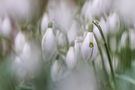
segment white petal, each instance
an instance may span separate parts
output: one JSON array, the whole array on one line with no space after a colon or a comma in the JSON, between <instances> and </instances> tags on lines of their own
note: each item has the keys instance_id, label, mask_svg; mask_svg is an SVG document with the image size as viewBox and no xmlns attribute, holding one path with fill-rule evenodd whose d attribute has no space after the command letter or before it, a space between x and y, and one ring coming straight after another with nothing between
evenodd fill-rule
<instances>
[{"instance_id":1,"label":"white petal","mask_svg":"<svg viewBox=\"0 0 135 90\"><path fill-rule=\"evenodd\" d=\"M72 23L72 25L69 31L68 32L67 36L68 36L69 43L70 45L74 43L74 41L79 34L80 28L79 24L75 21Z\"/></svg>"},{"instance_id":2,"label":"white petal","mask_svg":"<svg viewBox=\"0 0 135 90\"><path fill-rule=\"evenodd\" d=\"M21 32L19 32L16 37L15 40L15 50L17 53L21 53L23 49L26 42L24 34Z\"/></svg>"},{"instance_id":3,"label":"white petal","mask_svg":"<svg viewBox=\"0 0 135 90\"><path fill-rule=\"evenodd\" d=\"M89 46L91 41L92 44L93 42L93 33L92 32L88 32L87 35L84 40L81 47L81 51L82 53L83 59L87 61L88 60L89 60L92 53L92 50L93 46L92 48Z\"/></svg>"},{"instance_id":4,"label":"white petal","mask_svg":"<svg viewBox=\"0 0 135 90\"><path fill-rule=\"evenodd\" d=\"M45 60L46 61L50 60L54 57L55 57L57 50L57 45L56 38L53 32L52 28L48 28L44 36L43 35L42 44L43 56Z\"/></svg>"},{"instance_id":5,"label":"white petal","mask_svg":"<svg viewBox=\"0 0 135 90\"><path fill-rule=\"evenodd\" d=\"M75 52L73 47L70 47L67 54L66 59L66 63L69 69L70 67L70 69L74 68L77 62L76 55L75 57Z\"/></svg>"},{"instance_id":6,"label":"white petal","mask_svg":"<svg viewBox=\"0 0 135 90\"><path fill-rule=\"evenodd\" d=\"M2 33L4 37L9 37L12 30L11 22L9 18L9 17L6 16L6 18L5 16L1 26L1 30L0 33Z\"/></svg>"},{"instance_id":7,"label":"white petal","mask_svg":"<svg viewBox=\"0 0 135 90\"><path fill-rule=\"evenodd\" d=\"M65 34L58 30L56 34L58 47L60 48L64 48L67 44L67 42Z\"/></svg>"},{"instance_id":8,"label":"white petal","mask_svg":"<svg viewBox=\"0 0 135 90\"><path fill-rule=\"evenodd\" d=\"M41 23L41 32L43 36L44 34L45 33L47 28L48 28L49 21L49 17L47 13L46 12L43 16Z\"/></svg>"},{"instance_id":9,"label":"white petal","mask_svg":"<svg viewBox=\"0 0 135 90\"><path fill-rule=\"evenodd\" d=\"M66 70L65 65L64 66L62 62L63 61L58 60L54 61L51 67L51 77L54 82L59 80L63 78L68 74L68 70Z\"/></svg>"},{"instance_id":10,"label":"white petal","mask_svg":"<svg viewBox=\"0 0 135 90\"><path fill-rule=\"evenodd\" d=\"M115 33L119 32L120 26L120 21L119 16L115 13L111 14L108 18L108 20L109 28L111 33Z\"/></svg>"}]
</instances>

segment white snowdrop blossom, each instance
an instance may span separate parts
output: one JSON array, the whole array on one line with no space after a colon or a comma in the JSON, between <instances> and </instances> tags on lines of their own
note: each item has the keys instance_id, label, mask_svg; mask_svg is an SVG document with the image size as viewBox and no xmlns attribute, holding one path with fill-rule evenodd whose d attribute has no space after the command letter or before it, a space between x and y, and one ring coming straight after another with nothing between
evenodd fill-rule
<instances>
[{"instance_id":1,"label":"white snowdrop blossom","mask_svg":"<svg viewBox=\"0 0 135 90\"><path fill-rule=\"evenodd\" d=\"M88 32L82 44L81 49L83 60L84 60L88 61L90 58L92 54L93 47L94 43L93 45L93 40L94 36L93 38L93 32Z\"/></svg>"},{"instance_id":2,"label":"white snowdrop blossom","mask_svg":"<svg viewBox=\"0 0 135 90\"><path fill-rule=\"evenodd\" d=\"M56 38L53 32L53 29L52 28L48 28L45 34L42 39L42 46L43 56L46 62L47 61L48 61L52 59L56 54L57 56L57 45Z\"/></svg>"},{"instance_id":3,"label":"white snowdrop blossom","mask_svg":"<svg viewBox=\"0 0 135 90\"><path fill-rule=\"evenodd\" d=\"M0 23L0 35L4 37L9 38L12 30L12 27L10 18L8 16L4 16L2 21Z\"/></svg>"},{"instance_id":4,"label":"white snowdrop blossom","mask_svg":"<svg viewBox=\"0 0 135 90\"><path fill-rule=\"evenodd\" d=\"M21 32L20 32L16 35L15 40L14 44L15 42L15 48L14 46L16 53L21 53L22 52L25 45L26 41L24 34Z\"/></svg>"},{"instance_id":5,"label":"white snowdrop blossom","mask_svg":"<svg viewBox=\"0 0 135 90\"><path fill-rule=\"evenodd\" d=\"M15 73L16 76L18 80L21 80L30 79L37 75L39 71L37 70L40 68L41 64L41 52L38 46L35 45L37 44L30 42L26 42L23 49L22 53L15 57L15 59L12 65L12 69Z\"/></svg>"},{"instance_id":6,"label":"white snowdrop blossom","mask_svg":"<svg viewBox=\"0 0 135 90\"><path fill-rule=\"evenodd\" d=\"M67 53L66 59L66 63L68 67L68 68L73 69L75 66L77 62L77 59L76 59L74 47L70 47Z\"/></svg>"},{"instance_id":7,"label":"white snowdrop blossom","mask_svg":"<svg viewBox=\"0 0 135 90\"><path fill-rule=\"evenodd\" d=\"M87 1L86 1L83 7L82 12L84 15L86 19L92 20L94 17L103 15L104 14L108 12L109 12L109 11L111 4L111 0L92 0L94 1L89 0Z\"/></svg>"},{"instance_id":8,"label":"white snowdrop blossom","mask_svg":"<svg viewBox=\"0 0 135 90\"><path fill-rule=\"evenodd\" d=\"M75 21L74 20L70 29L67 34L68 40L70 45L71 45L75 42L74 41L79 34L80 28L79 24Z\"/></svg>"},{"instance_id":9,"label":"white snowdrop blossom","mask_svg":"<svg viewBox=\"0 0 135 90\"><path fill-rule=\"evenodd\" d=\"M74 47L75 53L75 55L78 62L78 60L82 60L82 58L81 48L82 42L82 37L78 37L75 41Z\"/></svg>"},{"instance_id":10,"label":"white snowdrop blossom","mask_svg":"<svg viewBox=\"0 0 135 90\"><path fill-rule=\"evenodd\" d=\"M57 40L58 48L63 48L67 46L67 42L65 34L63 33L59 30L57 30L56 35Z\"/></svg>"},{"instance_id":11,"label":"white snowdrop blossom","mask_svg":"<svg viewBox=\"0 0 135 90\"><path fill-rule=\"evenodd\" d=\"M108 22L110 31L110 33L116 34L115 33L119 32L120 26L120 21L119 17L116 13L112 13L108 18Z\"/></svg>"},{"instance_id":12,"label":"white snowdrop blossom","mask_svg":"<svg viewBox=\"0 0 135 90\"><path fill-rule=\"evenodd\" d=\"M51 20L55 22L61 29L64 33L68 33L66 32L70 29L71 23L76 11L76 7L70 3L70 2L66 0L67 1L63 0L59 0L57 1L53 0L49 0L48 8L48 12Z\"/></svg>"},{"instance_id":13,"label":"white snowdrop blossom","mask_svg":"<svg viewBox=\"0 0 135 90\"><path fill-rule=\"evenodd\" d=\"M49 22L50 22L49 18L48 13L44 13L44 14L41 21L41 32L42 36L45 34L46 30L48 27Z\"/></svg>"},{"instance_id":14,"label":"white snowdrop blossom","mask_svg":"<svg viewBox=\"0 0 135 90\"><path fill-rule=\"evenodd\" d=\"M58 81L64 78L68 73L68 71L67 71L65 66L63 65L62 61L58 60L55 60L52 65L51 68L51 78L53 82L54 82Z\"/></svg>"}]
</instances>

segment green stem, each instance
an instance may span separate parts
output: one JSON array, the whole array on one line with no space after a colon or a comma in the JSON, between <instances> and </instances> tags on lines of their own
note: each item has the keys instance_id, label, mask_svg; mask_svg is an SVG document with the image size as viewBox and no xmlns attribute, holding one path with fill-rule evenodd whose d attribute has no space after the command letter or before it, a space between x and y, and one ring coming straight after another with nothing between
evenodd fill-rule
<instances>
[{"instance_id":1,"label":"green stem","mask_svg":"<svg viewBox=\"0 0 135 90\"><path fill-rule=\"evenodd\" d=\"M103 33L102 29L99 24L93 21L93 24L97 27L100 32L101 35L104 42L104 45L106 50L109 63L111 71L112 77L112 78L114 81L115 84L115 77L113 68L111 60L111 58L108 47L106 42L105 37Z\"/></svg>"},{"instance_id":2,"label":"green stem","mask_svg":"<svg viewBox=\"0 0 135 90\"><path fill-rule=\"evenodd\" d=\"M105 67L105 64L102 51L98 40L95 34L94 35L98 48L101 58L103 69L106 79L107 83L110 88L112 88L109 82L110 82L109 79L109 77L107 71Z\"/></svg>"}]
</instances>

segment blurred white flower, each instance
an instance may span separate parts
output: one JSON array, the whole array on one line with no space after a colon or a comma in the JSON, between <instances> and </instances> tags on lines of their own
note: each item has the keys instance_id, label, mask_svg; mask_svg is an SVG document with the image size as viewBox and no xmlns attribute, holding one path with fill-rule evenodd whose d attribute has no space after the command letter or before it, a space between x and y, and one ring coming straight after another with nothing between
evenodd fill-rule
<instances>
[{"instance_id":1,"label":"blurred white flower","mask_svg":"<svg viewBox=\"0 0 135 90\"><path fill-rule=\"evenodd\" d=\"M83 60L84 60L88 61L90 58L92 54L93 46L94 45L93 40L94 37L93 32L88 32L82 44L81 49Z\"/></svg>"},{"instance_id":2,"label":"blurred white flower","mask_svg":"<svg viewBox=\"0 0 135 90\"><path fill-rule=\"evenodd\" d=\"M26 42L26 40L24 34L21 32L20 32L16 35L14 43L15 47L14 47L17 54L18 52L18 54L22 52L23 49Z\"/></svg>"},{"instance_id":3,"label":"blurred white flower","mask_svg":"<svg viewBox=\"0 0 135 90\"><path fill-rule=\"evenodd\" d=\"M78 62L78 60L82 60L82 58L81 48L82 42L82 37L78 37L75 41L74 47L75 53L75 55Z\"/></svg>"},{"instance_id":4,"label":"blurred white flower","mask_svg":"<svg viewBox=\"0 0 135 90\"><path fill-rule=\"evenodd\" d=\"M52 65L51 68L51 77L54 82L57 81L58 81L65 77L68 73L68 72L63 64L64 63L60 63L63 62L59 60L55 60Z\"/></svg>"},{"instance_id":5,"label":"blurred white flower","mask_svg":"<svg viewBox=\"0 0 135 90\"><path fill-rule=\"evenodd\" d=\"M20 22L21 20L21 22L24 21L28 21L32 20L33 16L36 17L37 17L37 13L39 15L40 10L39 9L39 0L1 0L0 3L0 15L2 15L6 14L10 15L16 20Z\"/></svg>"},{"instance_id":6,"label":"blurred white flower","mask_svg":"<svg viewBox=\"0 0 135 90\"><path fill-rule=\"evenodd\" d=\"M23 51L20 55L16 56L14 61L13 62L12 69L15 73L16 76L18 80L21 80L30 79L39 74L37 73L40 72L39 70L41 66L41 52L39 48L36 44L37 43L27 42L26 42L24 47L23 50Z\"/></svg>"},{"instance_id":7,"label":"blurred white flower","mask_svg":"<svg viewBox=\"0 0 135 90\"><path fill-rule=\"evenodd\" d=\"M48 27L49 22L49 18L48 13L44 13L44 14L41 21L41 32L42 36L45 34L46 30Z\"/></svg>"},{"instance_id":8,"label":"blurred white flower","mask_svg":"<svg viewBox=\"0 0 135 90\"><path fill-rule=\"evenodd\" d=\"M75 42L74 41L79 34L80 28L79 23L78 25L77 21L73 21L73 22L70 29L67 34L68 40L70 45L71 45Z\"/></svg>"},{"instance_id":9,"label":"blurred white flower","mask_svg":"<svg viewBox=\"0 0 135 90\"><path fill-rule=\"evenodd\" d=\"M66 32L70 29L71 23L76 11L76 9L75 4L74 6L71 2L70 4L70 1L66 0L56 0L58 1L54 0L49 0L48 6L48 10L51 21L52 19L61 29L61 31L62 29L64 33L68 33Z\"/></svg>"},{"instance_id":10,"label":"blurred white flower","mask_svg":"<svg viewBox=\"0 0 135 90\"><path fill-rule=\"evenodd\" d=\"M109 25L110 33L117 34L115 33L119 32L120 26L120 21L119 17L116 13L112 13L108 18L108 21L107 21Z\"/></svg>"},{"instance_id":11,"label":"blurred white flower","mask_svg":"<svg viewBox=\"0 0 135 90\"><path fill-rule=\"evenodd\" d=\"M55 56L57 53L57 45L56 38L53 32L53 29L52 28L48 28L45 34L42 39L42 46L43 56L46 62L47 61L48 61L55 57Z\"/></svg>"},{"instance_id":12,"label":"blurred white flower","mask_svg":"<svg viewBox=\"0 0 135 90\"><path fill-rule=\"evenodd\" d=\"M67 41L66 37L67 39L66 35L59 30L57 30L56 35L57 40L58 48L62 48L66 47L67 43Z\"/></svg>"},{"instance_id":13,"label":"blurred white flower","mask_svg":"<svg viewBox=\"0 0 135 90\"><path fill-rule=\"evenodd\" d=\"M92 5L92 13L94 16L98 16L108 12L111 6L111 0L93 0Z\"/></svg>"},{"instance_id":14,"label":"blurred white flower","mask_svg":"<svg viewBox=\"0 0 135 90\"><path fill-rule=\"evenodd\" d=\"M70 47L67 53L66 59L66 63L69 69L73 69L75 66L77 62L77 59L76 59L74 47Z\"/></svg>"},{"instance_id":15,"label":"blurred white flower","mask_svg":"<svg viewBox=\"0 0 135 90\"><path fill-rule=\"evenodd\" d=\"M7 16L4 16L2 21L1 19L0 26L0 35L4 37L9 38L11 34L12 28L11 21L9 17Z\"/></svg>"},{"instance_id":16,"label":"blurred white flower","mask_svg":"<svg viewBox=\"0 0 135 90\"><path fill-rule=\"evenodd\" d=\"M86 1L83 7L82 12L87 19L92 20L93 17L94 19L94 17L103 15L108 12L111 6L111 0L92 0L94 1L89 0L87 1Z\"/></svg>"}]
</instances>

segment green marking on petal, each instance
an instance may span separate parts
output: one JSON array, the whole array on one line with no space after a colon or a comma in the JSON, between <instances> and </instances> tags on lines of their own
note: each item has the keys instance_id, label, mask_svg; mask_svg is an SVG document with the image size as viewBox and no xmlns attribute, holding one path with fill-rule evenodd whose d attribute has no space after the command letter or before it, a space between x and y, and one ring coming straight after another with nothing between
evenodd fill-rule
<instances>
[{"instance_id":1,"label":"green marking on petal","mask_svg":"<svg viewBox=\"0 0 135 90\"><path fill-rule=\"evenodd\" d=\"M93 48L94 46L93 42L90 42L89 45L90 48Z\"/></svg>"}]
</instances>

